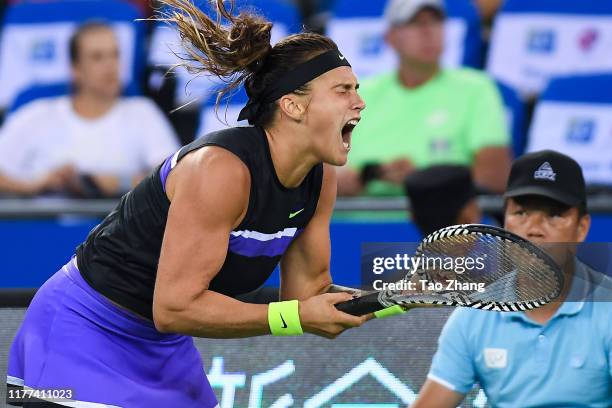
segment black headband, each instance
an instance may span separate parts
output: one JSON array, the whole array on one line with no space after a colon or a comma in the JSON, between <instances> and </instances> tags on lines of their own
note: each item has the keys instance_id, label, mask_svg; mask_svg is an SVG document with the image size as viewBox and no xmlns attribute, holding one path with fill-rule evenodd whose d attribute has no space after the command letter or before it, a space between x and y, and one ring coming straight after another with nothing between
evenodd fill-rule
<instances>
[{"instance_id":1,"label":"black headband","mask_svg":"<svg viewBox=\"0 0 612 408\"><path fill-rule=\"evenodd\" d=\"M330 50L302 63L291 70L285 73L279 78L271 83L272 84L256 97L250 96L249 100L246 105L241 111L238 118L239 121L247 119L251 125L259 115L261 107L278 99L282 96L292 92L308 82L333 69L343 66L351 66L344 56L338 50Z\"/></svg>"}]
</instances>

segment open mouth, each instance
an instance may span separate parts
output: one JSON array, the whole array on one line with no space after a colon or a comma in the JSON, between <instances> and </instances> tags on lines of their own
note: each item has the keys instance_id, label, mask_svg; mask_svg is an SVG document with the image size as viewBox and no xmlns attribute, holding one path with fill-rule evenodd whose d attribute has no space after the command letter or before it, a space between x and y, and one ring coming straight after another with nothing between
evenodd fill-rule
<instances>
[{"instance_id":1,"label":"open mouth","mask_svg":"<svg viewBox=\"0 0 612 408\"><path fill-rule=\"evenodd\" d=\"M351 119L344 125L341 132L343 144L346 150L349 151L350 149L351 137L353 129L354 129L359 121L359 119Z\"/></svg>"}]
</instances>

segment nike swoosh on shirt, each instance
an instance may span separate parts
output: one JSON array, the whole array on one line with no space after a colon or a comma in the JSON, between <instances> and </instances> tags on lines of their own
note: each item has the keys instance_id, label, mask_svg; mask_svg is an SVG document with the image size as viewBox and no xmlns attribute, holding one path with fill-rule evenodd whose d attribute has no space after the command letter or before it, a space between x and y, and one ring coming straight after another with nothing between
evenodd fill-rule
<instances>
[{"instance_id":1,"label":"nike swoosh on shirt","mask_svg":"<svg viewBox=\"0 0 612 408\"><path fill-rule=\"evenodd\" d=\"M289 219L290 219L294 217L303 211L304 211L304 208L301 209L295 212L289 214Z\"/></svg>"}]
</instances>

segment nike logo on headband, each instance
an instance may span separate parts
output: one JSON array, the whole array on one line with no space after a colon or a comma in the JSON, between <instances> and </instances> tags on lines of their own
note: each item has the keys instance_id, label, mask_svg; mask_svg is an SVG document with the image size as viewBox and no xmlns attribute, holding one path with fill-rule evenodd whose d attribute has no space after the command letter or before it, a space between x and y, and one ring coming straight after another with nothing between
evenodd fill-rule
<instances>
[{"instance_id":1,"label":"nike logo on headband","mask_svg":"<svg viewBox=\"0 0 612 408\"><path fill-rule=\"evenodd\" d=\"M341 54L339 54L339 58L340 60L344 60L346 58Z\"/></svg>"}]
</instances>

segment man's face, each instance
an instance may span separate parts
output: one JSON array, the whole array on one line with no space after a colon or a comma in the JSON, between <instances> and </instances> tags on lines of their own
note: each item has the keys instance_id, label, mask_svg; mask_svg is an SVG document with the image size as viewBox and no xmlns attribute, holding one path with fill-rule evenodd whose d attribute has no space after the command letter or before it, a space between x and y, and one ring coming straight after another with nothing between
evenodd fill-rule
<instances>
[{"instance_id":1,"label":"man's face","mask_svg":"<svg viewBox=\"0 0 612 408\"><path fill-rule=\"evenodd\" d=\"M391 27L386 36L386 40L389 44L399 55L401 60L416 64L431 65L438 64L443 48L444 31L443 28L443 18L438 11L427 8L425 8L420 11L410 20L407 23Z\"/></svg>"},{"instance_id":2,"label":"man's face","mask_svg":"<svg viewBox=\"0 0 612 408\"><path fill-rule=\"evenodd\" d=\"M554 243L578 243L585 240L590 224L590 219L588 215L580 216L578 208L574 207L568 208L549 199L537 198L525 200L509 198L505 210L505 228L521 237L537 244Z\"/></svg>"},{"instance_id":3,"label":"man's face","mask_svg":"<svg viewBox=\"0 0 612 408\"><path fill-rule=\"evenodd\" d=\"M525 196L527 197L509 198L506 205L505 214L505 228L511 232L539 246L545 251L561 266L568 267L573 264L577 244L584 241L590 226L590 215L580 216L578 208L565 206L553 200L538 196Z\"/></svg>"},{"instance_id":4,"label":"man's face","mask_svg":"<svg viewBox=\"0 0 612 408\"><path fill-rule=\"evenodd\" d=\"M114 33L109 28L99 27L83 33L78 40L78 57L73 66L73 77L79 92L85 92L96 95L102 98L116 98L120 93L121 86L119 76L119 51L117 42Z\"/></svg>"},{"instance_id":5,"label":"man's face","mask_svg":"<svg viewBox=\"0 0 612 408\"><path fill-rule=\"evenodd\" d=\"M504 228L535 244L545 251L561 267L568 272L572 270L576 254L577 244L585 240L591 224L591 219L589 215L580 216L580 211L575 207L568 207L548 198L537 196L525 196L514 199L510 197L506 203Z\"/></svg>"}]
</instances>

